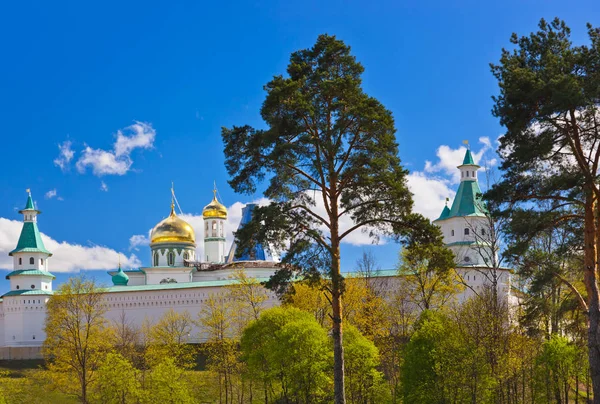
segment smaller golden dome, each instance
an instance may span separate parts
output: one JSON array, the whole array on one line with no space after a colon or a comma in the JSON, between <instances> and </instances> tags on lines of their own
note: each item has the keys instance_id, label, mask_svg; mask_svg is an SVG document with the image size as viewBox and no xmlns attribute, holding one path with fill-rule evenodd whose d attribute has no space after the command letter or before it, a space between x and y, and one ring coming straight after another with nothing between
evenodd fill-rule
<instances>
[{"instance_id":1,"label":"smaller golden dome","mask_svg":"<svg viewBox=\"0 0 600 404\"><path fill-rule=\"evenodd\" d=\"M170 215L165 219L158 223L153 229L151 233L151 244L168 243L186 243L195 245L195 233L192 227L182 219L177 216L174 210L174 205L172 202Z\"/></svg>"},{"instance_id":2,"label":"smaller golden dome","mask_svg":"<svg viewBox=\"0 0 600 404\"><path fill-rule=\"evenodd\" d=\"M202 212L204 218L218 218L227 219L227 210L225 206L219 202L216 196L216 190L213 190L214 194L213 199L209 204L205 206Z\"/></svg>"}]
</instances>

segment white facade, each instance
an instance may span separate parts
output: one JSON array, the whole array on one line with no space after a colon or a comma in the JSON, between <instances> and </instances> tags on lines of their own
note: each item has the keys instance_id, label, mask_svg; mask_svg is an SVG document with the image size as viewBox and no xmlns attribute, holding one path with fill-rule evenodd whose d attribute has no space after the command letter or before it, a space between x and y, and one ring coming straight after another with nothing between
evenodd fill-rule
<instances>
[{"instance_id":1,"label":"white facade","mask_svg":"<svg viewBox=\"0 0 600 404\"><path fill-rule=\"evenodd\" d=\"M248 277L267 280L278 267L274 260L257 260L237 261L225 259L225 227L227 212L224 206L217 201L216 192L213 200L203 211L204 222L203 241L206 253L204 257L197 257L195 235L191 226L176 215L172 204L171 214L154 228L151 235L151 266L132 270L109 271L114 285L104 294L108 320L118 322L124 314L128 322L140 326L145 319L156 321L170 308L180 313L187 311L195 320L209 296L227 293L225 286L230 285L235 271L243 268ZM47 301L51 299L53 275L48 272L51 253L45 249L37 227L37 212L29 195L26 208L20 212L24 215L23 229L16 248L12 251L14 271L8 275L11 291L0 298L0 348L40 348L45 338L44 327ZM474 163L458 166L462 173L461 185L451 209L446 205L440 218L433 222L441 228L446 243L456 256L458 272L468 286L459 298L461 302L489 284L491 250L486 240L489 223L474 201L479 188L477 182L477 167ZM501 295L510 296L510 272L500 267L497 272ZM394 287L399 280L394 271L388 271L379 281ZM198 342L204 340L200 330L196 328L191 333L192 340ZM278 305L277 297L269 292L268 306ZM265 253L245 255L266 257ZM8 359L3 352L0 357Z\"/></svg>"}]
</instances>

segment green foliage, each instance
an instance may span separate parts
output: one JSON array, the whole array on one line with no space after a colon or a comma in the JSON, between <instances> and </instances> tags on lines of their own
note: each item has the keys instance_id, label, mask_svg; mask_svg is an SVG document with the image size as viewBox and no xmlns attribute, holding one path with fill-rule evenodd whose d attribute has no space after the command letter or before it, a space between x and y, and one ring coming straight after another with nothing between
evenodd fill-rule
<instances>
[{"instance_id":1,"label":"green foliage","mask_svg":"<svg viewBox=\"0 0 600 404\"><path fill-rule=\"evenodd\" d=\"M328 374L332 359L328 337L326 332L311 315L294 308L281 308L277 307L264 311L260 318L249 325L242 336L241 349L251 377L269 387L269 391L274 392L275 400L280 399L289 402L305 403L326 402L331 384Z\"/></svg>"},{"instance_id":2,"label":"green foliage","mask_svg":"<svg viewBox=\"0 0 600 404\"><path fill-rule=\"evenodd\" d=\"M455 402L488 402L493 381L490 376L490 370L483 357L483 353L480 347L468 343L453 322L440 312L424 311L421 316L417 328L405 350L402 371L402 382L404 402L432 403Z\"/></svg>"},{"instance_id":3,"label":"green foliage","mask_svg":"<svg viewBox=\"0 0 600 404\"><path fill-rule=\"evenodd\" d=\"M538 385L539 400L555 400L559 402L563 400L568 401L568 397L575 390L577 381L584 380L585 374L585 356L582 349L564 337L553 334L549 340L544 341L541 351L537 359L537 366L536 373Z\"/></svg>"},{"instance_id":4,"label":"green foliage","mask_svg":"<svg viewBox=\"0 0 600 404\"><path fill-rule=\"evenodd\" d=\"M141 384L139 380L139 371L134 368L131 362L119 354L115 353L109 353L99 368L97 373L98 377L95 386L95 398L97 402L113 404L137 403L142 396Z\"/></svg>"},{"instance_id":5,"label":"green foliage","mask_svg":"<svg viewBox=\"0 0 600 404\"><path fill-rule=\"evenodd\" d=\"M151 369L147 376L145 383L146 388L143 400L144 404L162 404L166 403L173 404L191 404L196 402L190 394L189 382L185 370L177 366L173 358L165 357Z\"/></svg>"},{"instance_id":6,"label":"green foliage","mask_svg":"<svg viewBox=\"0 0 600 404\"><path fill-rule=\"evenodd\" d=\"M344 334L345 367L346 387L346 392L348 403L356 404L381 403L387 398L387 393L385 384L382 373L377 370L379 363L379 353L374 343L361 334L354 326L346 326Z\"/></svg>"},{"instance_id":7,"label":"green foliage","mask_svg":"<svg viewBox=\"0 0 600 404\"><path fill-rule=\"evenodd\" d=\"M79 277L74 277L62 284L47 305L47 313L45 325L45 332L47 336L43 346L44 355L48 361L48 367L55 386L63 392L75 395L84 403L88 402L88 398L90 386L97 380L97 370L111 347L112 330L103 316L106 311L101 289L97 287L94 281Z\"/></svg>"}]
</instances>

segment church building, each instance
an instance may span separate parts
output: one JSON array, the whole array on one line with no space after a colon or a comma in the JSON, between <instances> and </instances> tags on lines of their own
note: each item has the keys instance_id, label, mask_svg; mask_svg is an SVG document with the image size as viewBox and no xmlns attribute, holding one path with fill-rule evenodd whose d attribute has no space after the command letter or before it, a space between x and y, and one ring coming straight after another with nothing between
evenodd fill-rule
<instances>
[{"instance_id":1,"label":"church building","mask_svg":"<svg viewBox=\"0 0 600 404\"><path fill-rule=\"evenodd\" d=\"M226 252L226 227L228 211L219 200L215 189L211 202L205 206L202 212L204 222L202 237L204 248L203 256L197 256L197 241L194 229L176 213L174 194L168 216L155 225L150 234L151 266L125 270L121 268L109 272L112 285L105 290L104 297L107 309L105 316L109 321L119 322L123 319L139 327L145 320L154 321L171 309L181 313L188 312L195 320L210 295L224 295L225 287L235 282L232 277L236 269L243 269L249 277L265 282L276 271L278 260L260 245L236 258L236 243ZM46 249L38 228L37 218L40 213L29 192L25 207L20 212L23 216L23 227L15 249L8 254L13 257L13 271L6 275L11 289L0 298L0 359L27 359L41 357L40 347L45 339L44 328L46 304L53 294L52 282L55 277L49 271L49 263L52 253ZM480 168L474 161L471 152L467 150L462 164L457 167L461 174L460 184L451 207L445 206L439 218L433 222L441 228L447 246L452 250L456 258L456 271L466 288L457 298L460 303L493 282L497 283L500 297L511 302L511 273L509 269L499 267L494 240L494 228L482 199L477 175ZM375 274L376 281L393 288L398 286L399 278L396 270L382 270ZM256 205L248 204L243 209L240 227L248 222ZM192 342L201 342L205 339L201 330L195 326L190 335ZM275 295L271 293L265 305L272 306L279 303Z\"/></svg>"}]
</instances>

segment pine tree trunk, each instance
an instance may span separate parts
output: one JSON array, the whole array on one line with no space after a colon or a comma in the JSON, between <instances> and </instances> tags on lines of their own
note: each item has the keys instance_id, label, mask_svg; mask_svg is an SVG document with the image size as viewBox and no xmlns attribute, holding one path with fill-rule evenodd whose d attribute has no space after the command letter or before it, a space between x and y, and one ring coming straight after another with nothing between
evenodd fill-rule
<instances>
[{"instance_id":1,"label":"pine tree trunk","mask_svg":"<svg viewBox=\"0 0 600 404\"><path fill-rule=\"evenodd\" d=\"M327 191L330 196L329 203L330 210L329 217L330 222L331 258L331 263L332 297L331 301L332 307L332 335L334 346L334 404L345 404L345 386L344 363L343 337L342 316L342 301L343 285L341 273L338 205L337 174L334 169L335 165L333 161L329 161L329 173L331 188Z\"/></svg>"},{"instance_id":2,"label":"pine tree trunk","mask_svg":"<svg viewBox=\"0 0 600 404\"><path fill-rule=\"evenodd\" d=\"M337 236L332 230L332 266L331 270L332 284L332 299L333 327L332 334L334 345L334 404L345 404L344 367L343 337L342 318L342 301L341 297L342 291L342 282L340 270L340 248Z\"/></svg>"},{"instance_id":3,"label":"pine tree trunk","mask_svg":"<svg viewBox=\"0 0 600 404\"><path fill-rule=\"evenodd\" d=\"M597 237L597 219L600 219L595 217L596 203L594 194L590 185L586 191L584 241L584 280L588 295L588 316L589 320L588 337L588 350L589 362L593 391L593 403L600 404L600 345L599 341L600 335L599 331L600 317L599 293L597 279L597 256L600 252L597 249L598 238Z\"/></svg>"}]
</instances>

